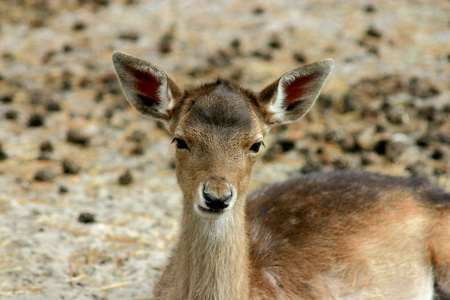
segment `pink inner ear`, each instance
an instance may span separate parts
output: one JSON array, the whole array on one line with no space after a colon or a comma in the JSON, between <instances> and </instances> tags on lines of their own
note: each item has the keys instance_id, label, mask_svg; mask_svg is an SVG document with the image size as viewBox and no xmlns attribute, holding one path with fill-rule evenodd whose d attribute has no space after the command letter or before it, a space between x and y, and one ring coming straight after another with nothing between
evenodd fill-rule
<instances>
[{"instance_id":1,"label":"pink inner ear","mask_svg":"<svg viewBox=\"0 0 450 300\"><path fill-rule=\"evenodd\" d=\"M139 98L147 105L153 105L159 103L160 101L158 93L158 90L161 84L161 83L154 75L149 72L133 69L131 73L134 79L132 84Z\"/></svg>"},{"instance_id":2,"label":"pink inner ear","mask_svg":"<svg viewBox=\"0 0 450 300\"><path fill-rule=\"evenodd\" d=\"M288 106L302 99L307 95L309 90L308 86L315 80L316 76L313 74L306 76L299 76L295 78L295 79L284 86L285 90L284 89L285 95L284 104Z\"/></svg>"}]
</instances>

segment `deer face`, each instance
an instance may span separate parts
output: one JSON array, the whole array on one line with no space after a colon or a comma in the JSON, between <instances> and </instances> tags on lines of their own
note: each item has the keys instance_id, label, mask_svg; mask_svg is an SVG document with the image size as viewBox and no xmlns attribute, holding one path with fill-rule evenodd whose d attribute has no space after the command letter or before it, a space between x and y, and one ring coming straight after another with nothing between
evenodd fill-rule
<instances>
[{"instance_id":1,"label":"deer face","mask_svg":"<svg viewBox=\"0 0 450 300\"><path fill-rule=\"evenodd\" d=\"M237 206L244 206L246 191L251 171L263 143L263 138L268 130L274 125L292 122L301 118L313 104L333 66L333 60L325 60L290 71L268 86L258 94L253 93L234 85L220 81L183 92L179 89L171 78L161 69L149 63L123 53L115 52L113 56L114 65L126 97L132 106L142 114L164 121L173 135L176 148L176 165L178 181L184 195L186 209L191 209L203 219L216 220Z\"/></svg>"},{"instance_id":2,"label":"deer face","mask_svg":"<svg viewBox=\"0 0 450 300\"><path fill-rule=\"evenodd\" d=\"M219 82L198 89L189 94L184 100L183 115L173 127L176 150L176 165L178 181L186 198L191 200L194 209L201 217L213 220L232 208L237 201L243 202L251 171L263 143L262 141L265 134L265 127L246 96L227 83Z\"/></svg>"}]
</instances>

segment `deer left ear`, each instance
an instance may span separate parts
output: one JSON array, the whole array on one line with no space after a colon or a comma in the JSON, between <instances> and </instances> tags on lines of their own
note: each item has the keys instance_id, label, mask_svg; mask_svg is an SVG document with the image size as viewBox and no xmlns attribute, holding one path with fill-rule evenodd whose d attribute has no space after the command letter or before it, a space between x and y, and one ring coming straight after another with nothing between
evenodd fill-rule
<instances>
[{"instance_id":1,"label":"deer left ear","mask_svg":"<svg viewBox=\"0 0 450 300\"><path fill-rule=\"evenodd\" d=\"M317 98L328 76L332 71L334 64L333 59L326 59L303 67L295 69L283 75L276 81L261 91L259 95L258 100L262 108L266 124L271 127L275 125L294 122L298 120L306 114L312 106Z\"/></svg>"},{"instance_id":2,"label":"deer left ear","mask_svg":"<svg viewBox=\"0 0 450 300\"><path fill-rule=\"evenodd\" d=\"M120 82L127 99L134 108L140 113L146 116L152 117L169 123L172 116L171 111L175 104L175 99L179 98L181 92L173 80L160 68L150 63L122 52L114 52L113 57L114 66Z\"/></svg>"}]
</instances>

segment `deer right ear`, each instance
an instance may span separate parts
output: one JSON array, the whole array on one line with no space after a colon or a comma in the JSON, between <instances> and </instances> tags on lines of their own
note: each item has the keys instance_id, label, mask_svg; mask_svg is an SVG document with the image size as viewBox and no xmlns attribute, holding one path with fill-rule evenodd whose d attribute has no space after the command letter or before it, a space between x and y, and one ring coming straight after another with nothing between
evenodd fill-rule
<instances>
[{"instance_id":1,"label":"deer right ear","mask_svg":"<svg viewBox=\"0 0 450 300\"><path fill-rule=\"evenodd\" d=\"M114 52L113 57L113 63L121 85L126 97L129 102L137 111L143 115L151 117L168 122L171 117L171 112L174 105L174 99L178 97L181 93L179 89L170 77L161 69L152 64L122 52Z\"/></svg>"},{"instance_id":2,"label":"deer right ear","mask_svg":"<svg viewBox=\"0 0 450 300\"><path fill-rule=\"evenodd\" d=\"M258 98L260 104L264 115L265 121L269 128L275 125L294 122L298 120L306 114L314 103L318 96L324 84L326 79L333 69L334 63L332 59L326 59L303 67L295 69L285 74L261 91Z\"/></svg>"}]
</instances>

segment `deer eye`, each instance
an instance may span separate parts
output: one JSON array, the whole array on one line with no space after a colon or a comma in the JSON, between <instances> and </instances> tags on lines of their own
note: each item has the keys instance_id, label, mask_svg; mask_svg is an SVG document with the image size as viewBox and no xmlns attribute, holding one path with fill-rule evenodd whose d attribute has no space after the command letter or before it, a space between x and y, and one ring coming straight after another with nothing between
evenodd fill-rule
<instances>
[{"instance_id":1,"label":"deer eye","mask_svg":"<svg viewBox=\"0 0 450 300\"><path fill-rule=\"evenodd\" d=\"M176 142L176 145L178 149L183 149L190 150L187 144L183 139L179 138L174 138L172 142L172 143Z\"/></svg>"},{"instance_id":2,"label":"deer eye","mask_svg":"<svg viewBox=\"0 0 450 300\"><path fill-rule=\"evenodd\" d=\"M258 153L260 149L261 145L263 145L265 147L264 143L261 141L262 142L257 142L252 145L249 150L249 152Z\"/></svg>"}]
</instances>

